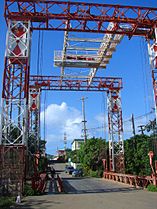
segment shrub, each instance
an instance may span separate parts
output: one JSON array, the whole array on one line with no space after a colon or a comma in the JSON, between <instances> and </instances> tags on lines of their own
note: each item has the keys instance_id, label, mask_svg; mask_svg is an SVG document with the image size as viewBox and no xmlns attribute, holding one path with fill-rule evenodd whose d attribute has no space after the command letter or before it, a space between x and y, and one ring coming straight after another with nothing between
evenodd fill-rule
<instances>
[{"instance_id":1,"label":"shrub","mask_svg":"<svg viewBox=\"0 0 157 209\"><path fill-rule=\"evenodd\" d=\"M150 184L149 186L148 184L147 190L153 192L157 192L157 186Z\"/></svg>"},{"instance_id":2,"label":"shrub","mask_svg":"<svg viewBox=\"0 0 157 209\"><path fill-rule=\"evenodd\" d=\"M31 185L27 184L25 184L24 187L24 193L23 191L24 196L33 196L38 195L41 193L37 191L32 189Z\"/></svg>"},{"instance_id":3,"label":"shrub","mask_svg":"<svg viewBox=\"0 0 157 209\"><path fill-rule=\"evenodd\" d=\"M4 196L6 197L0 197L0 208L3 209L8 209L11 205L15 204L15 198L13 197L8 197Z\"/></svg>"},{"instance_id":4,"label":"shrub","mask_svg":"<svg viewBox=\"0 0 157 209\"><path fill-rule=\"evenodd\" d=\"M90 170L89 175L92 177L100 177L98 175L98 171L96 171Z\"/></svg>"}]
</instances>

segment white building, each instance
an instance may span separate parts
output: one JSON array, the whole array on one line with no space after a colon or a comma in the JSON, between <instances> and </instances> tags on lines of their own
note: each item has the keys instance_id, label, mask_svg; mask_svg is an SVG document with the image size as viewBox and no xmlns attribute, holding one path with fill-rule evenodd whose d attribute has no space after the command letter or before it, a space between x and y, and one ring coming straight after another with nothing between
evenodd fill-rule
<instances>
[{"instance_id":1,"label":"white building","mask_svg":"<svg viewBox=\"0 0 157 209\"><path fill-rule=\"evenodd\" d=\"M71 142L72 147L72 151L77 150L79 150L82 143L84 143L84 139L74 139L72 143Z\"/></svg>"}]
</instances>

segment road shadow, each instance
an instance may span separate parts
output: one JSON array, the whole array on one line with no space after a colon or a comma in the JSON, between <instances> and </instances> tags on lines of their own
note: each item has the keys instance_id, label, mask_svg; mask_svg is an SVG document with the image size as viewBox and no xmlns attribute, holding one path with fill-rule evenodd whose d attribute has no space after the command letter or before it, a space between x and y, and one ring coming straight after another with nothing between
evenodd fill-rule
<instances>
[{"instance_id":1,"label":"road shadow","mask_svg":"<svg viewBox=\"0 0 157 209\"><path fill-rule=\"evenodd\" d=\"M39 199L34 197L34 198L29 199L22 201L22 203L18 205L11 207L11 209L32 209L36 208L41 209L50 209L52 205L55 209L55 205L61 204L60 202L56 201L51 201L53 200L49 201L47 200L45 196L45 199L39 200Z\"/></svg>"},{"instance_id":2,"label":"road shadow","mask_svg":"<svg viewBox=\"0 0 157 209\"><path fill-rule=\"evenodd\" d=\"M137 188L139 189L132 187L126 187L118 185L119 186L114 187L114 185L111 187L107 185L103 187L102 185L99 189L99 185L91 187L89 187L85 185L83 188L79 189L74 187L73 185L73 181L75 181L83 179L85 180L87 178L63 178L63 182L64 190L66 194L86 194L103 193L118 193L116 192L126 193L138 190L142 190L142 187L141 189Z\"/></svg>"}]
</instances>

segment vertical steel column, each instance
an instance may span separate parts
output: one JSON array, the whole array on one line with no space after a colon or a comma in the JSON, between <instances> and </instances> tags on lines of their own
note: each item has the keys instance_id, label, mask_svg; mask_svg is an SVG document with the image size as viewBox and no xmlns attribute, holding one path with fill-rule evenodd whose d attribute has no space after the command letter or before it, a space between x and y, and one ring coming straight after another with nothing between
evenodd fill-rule
<instances>
[{"instance_id":1,"label":"vertical steel column","mask_svg":"<svg viewBox=\"0 0 157 209\"><path fill-rule=\"evenodd\" d=\"M154 96L155 106L156 122L157 124L157 27L155 28L154 29L154 39L152 45L149 40L148 45L148 49L149 59L152 71L152 78L153 84Z\"/></svg>"},{"instance_id":2,"label":"vertical steel column","mask_svg":"<svg viewBox=\"0 0 157 209\"><path fill-rule=\"evenodd\" d=\"M120 91L120 89L110 89L107 93L108 116L109 134L109 148L110 170L116 172L124 172L124 151L123 132L122 112L121 104Z\"/></svg>"},{"instance_id":3,"label":"vertical steel column","mask_svg":"<svg viewBox=\"0 0 157 209\"><path fill-rule=\"evenodd\" d=\"M2 103L2 133L1 144L6 145L22 145L20 144L27 145L26 137L27 129L26 131L27 123L28 87L29 85L29 59L30 37L30 23L28 22L13 21L9 21L7 39L7 43L5 57L5 66L3 80ZM16 131L19 134L15 134Z\"/></svg>"},{"instance_id":4,"label":"vertical steel column","mask_svg":"<svg viewBox=\"0 0 157 209\"><path fill-rule=\"evenodd\" d=\"M40 89L36 88L30 88L29 93L29 127L29 131L28 146L28 150L32 153L30 154L35 154L37 150L38 151L39 151L40 141L40 98L41 94Z\"/></svg>"},{"instance_id":5,"label":"vertical steel column","mask_svg":"<svg viewBox=\"0 0 157 209\"><path fill-rule=\"evenodd\" d=\"M8 23L8 30L6 43L5 64L3 79L2 102L1 126L2 130L0 141L1 149L0 158L2 161L2 165L0 173L1 182L3 182L3 185L7 188L7 192L12 192L12 188L15 188L14 194L15 192L17 194L22 192L23 183L25 167L25 149L27 145L28 121L28 99L29 77L29 57L31 33L30 30L30 22L26 22L9 20Z\"/></svg>"}]
</instances>

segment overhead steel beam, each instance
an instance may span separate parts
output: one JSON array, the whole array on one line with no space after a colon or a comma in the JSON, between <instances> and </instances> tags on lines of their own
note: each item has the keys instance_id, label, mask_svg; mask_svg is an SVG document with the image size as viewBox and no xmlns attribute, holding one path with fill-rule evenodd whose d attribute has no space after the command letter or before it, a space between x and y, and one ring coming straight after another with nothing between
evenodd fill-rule
<instances>
[{"instance_id":1,"label":"overhead steel beam","mask_svg":"<svg viewBox=\"0 0 157 209\"><path fill-rule=\"evenodd\" d=\"M99 43L103 42L103 39L91 38L70 38L72 37L68 38L68 41L75 42L86 42ZM112 40L112 43L118 43L118 41L114 40Z\"/></svg>"},{"instance_id":2,"label":"overhead steel beam","mask_svg":"<svg viewBox=\"0 0 157 209\"><path fill-rule=\"evenodd\" d=\"M100 49L98 48L84 47L78 47L68 46L67 49L70 50L84 51L97 51Z\"/></svg>"},{"instance_id":3,"label":"overhead steel beam","mask_svg":"<svg viewBox=\"0 0 157 209\"><path fill-rule=\"evenodd\" d=\"M42 0L5 0L5 18L8 23L8 19L25 21L26 20L31 21L31 25L32 29L43 30L55 30L81 32L91 32L100 33L119 34L126 35L130 37L135 36L144 36L147 38L152 38L154 32L153 29L157 23L157 8L142 7L134 6L126 6L106 4L89 3L81 2L62 1ZM115 23L115 27L112 31L107 28L109 22ZM67 20L68 22L67 28L66 26Z\"/></svg>"},{"instance_id":4,"label":"overhead steel beam","mask_svg":"<svg viewBox=\"0 0 157 209\"><path fill-rule=\"evenodd\" d=\"M91 85L89 85L87 77L86 79L82 78L77 79L75 78L72 79L62 78L62 80L60 76L41 76L31 75L30 78L30 88L39 88L42 90L47 90L72 91L106 91L115 89L120 90L122 87L122 80L121 78L109 77L95 77Z\"/></svg>"}]
</instances>

